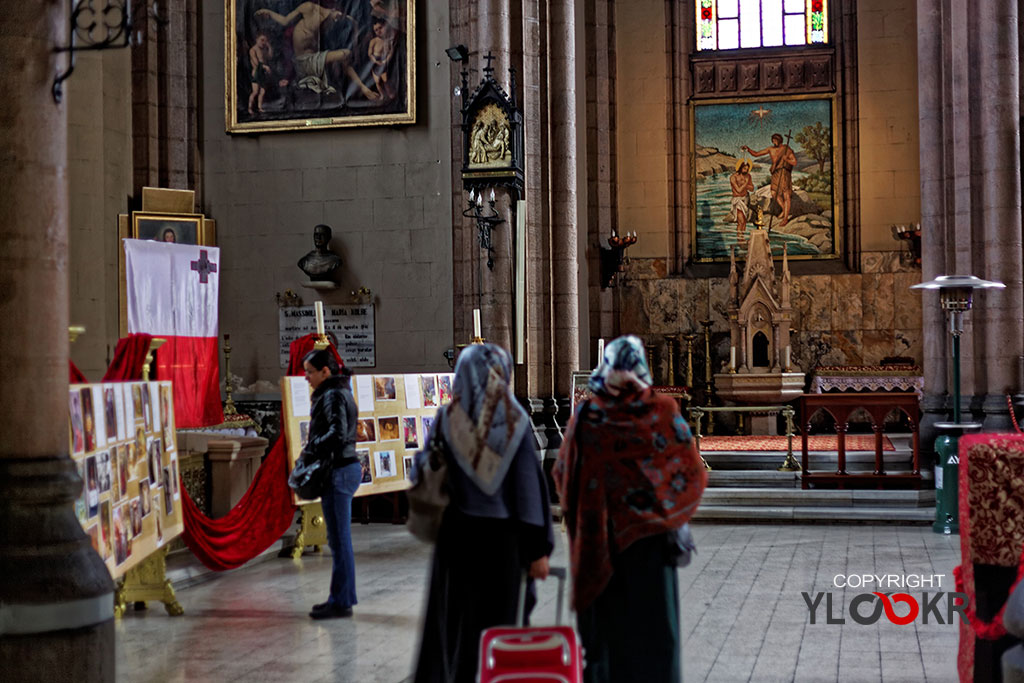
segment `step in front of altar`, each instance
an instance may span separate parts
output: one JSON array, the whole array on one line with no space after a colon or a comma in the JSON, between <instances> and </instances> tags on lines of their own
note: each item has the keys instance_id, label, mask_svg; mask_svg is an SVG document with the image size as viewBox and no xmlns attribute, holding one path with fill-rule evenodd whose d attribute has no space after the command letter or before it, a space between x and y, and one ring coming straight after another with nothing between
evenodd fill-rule
<instances>
[{"instance_id":1,"label":"step in front of altar","mask_svg":"<svg viewBox=\"0 0 1024 683\"><path fill-rule=\"evenodd\" d=\"M872 523L917 525L929 525L934 522L935 508L854 506L790 506L760 505L754 506L702 505L693 517L694 522L767 523L827 523L831 524Z\"/></svg>"},{"instance_id":2,"label":"step in front of altar","mask_svg":"<svg viewBox=\"0 0 1024 683\"><path fill-rule=\"evenodd\" d=\"M698 521L790 523L872 523L925 524L934 521L935 491L931 487L932 473L929 467L922 468L922 479L926 481L922 490L878 489L801 489L800 472L776 471L786 457L785 451L704 451L703 455L712 469L708 473L708 485L694 519ZM912 467L911 435L889 434L894 450L882 452L886 471L892 474L908 474ZM853 473L873 472L875 467L874 451L848 451L846 455L847 471ZM836 451L809 451L808 466L811 471L835 472L837 457ZM799 462L801 457L799 438L794 438L794 458Z\"/></svg>"}]
</instances>

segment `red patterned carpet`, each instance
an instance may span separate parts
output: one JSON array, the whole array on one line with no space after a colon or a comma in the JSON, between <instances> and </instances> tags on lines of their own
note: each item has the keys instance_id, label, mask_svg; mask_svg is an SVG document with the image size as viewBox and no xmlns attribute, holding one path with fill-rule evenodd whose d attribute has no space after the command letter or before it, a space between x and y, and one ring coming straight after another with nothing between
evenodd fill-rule
<instances>
[{"instance_id":1,"label":"red patterned carpet","mask_svg":"<svg viewBox=\"0 0 1024 683\"><path fill-rule=\"evenodd\" d=\"M701 438L700 451L762 451L783 452L787 451L787 436L706 436ZM838 447L838 437L834 435L817 435L808 437L808 451L835 451ZM875 451L875 437L871 435L846 435L846 451ZM894 451L895 449L889 438L883 436L883 451ZM793 438L793 452L801 450L801 438L796 434Z\"/></svg>"}]
</instances>

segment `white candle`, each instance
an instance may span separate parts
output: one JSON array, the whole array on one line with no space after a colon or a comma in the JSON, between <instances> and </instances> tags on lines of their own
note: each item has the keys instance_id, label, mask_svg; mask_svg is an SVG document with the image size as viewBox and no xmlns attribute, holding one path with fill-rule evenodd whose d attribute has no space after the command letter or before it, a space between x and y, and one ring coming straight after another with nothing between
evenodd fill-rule
<instances>
[{"instance_id":1,"label":"white candle","mask_svg":"<svg viewBox=\"0 0 1024 683\"><path fill-rule=\"evenodd\" d=\"M787 345L785 349L785 371L789 371L791 363L791 346Z\"/></svg>"},{"instance_id":2,"label":"white candle","mask_svg":"<svg viewBox=\"0 0 1024 683\"><path fill-rule=\"evenodd\" d=\"M495 192L493 188L492 187L490 194L490 201L493 203L495 200Z\"/></svg>"},{"instance_id":3,"label":"white candle","mask_svg":"<svg viewBox=\"0 0 1024 683\"><path fill-rule=\"evenodd\" d=\"M605 338L599 338L597 346L598 366L602 362L604 354L605 346Z\"/></svg>"},{"instance_id":4,"label":"white candle","mask_svg":"<svg viewBox=\"0 0 1024 683\"><path fill-rule=\"evenodd\" d=\"M317 334L321 336L325 334L324 324L323 303L320 301L315 301L315 310L317 330Z\"/></svg>"},{"instance_id":5,"label":"white candle","mask_svg":"<svg viewBox=\"0 0 1024 683\"><path fill-rule=\"evenodd\" d=\"M473 334L475 340L482 337L481 333L480 310L478 309L473 309Z\"/></svg>"},{"instance_id":6,"label":"white candle","mask_svg":"<svg viewBox=\"0 0 1024 683\"><path fill-rule=\"evenodd\" d=\"M736 368L736 347L731 345L730 350L730 362L729 366L732 371Z\"/></svg>"}]
</instances>

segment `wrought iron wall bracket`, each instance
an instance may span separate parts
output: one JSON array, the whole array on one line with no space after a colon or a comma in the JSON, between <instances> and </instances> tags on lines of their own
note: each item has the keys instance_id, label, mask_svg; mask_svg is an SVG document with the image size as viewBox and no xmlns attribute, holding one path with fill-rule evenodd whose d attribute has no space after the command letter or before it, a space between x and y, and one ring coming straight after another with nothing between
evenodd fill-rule
<instances>
[{"instance_id":1,"label":"wrought iron wall bracket","mask_svg":"<svg viewBox=\"0 0 1024 683\"><path fill-rule=\"evenodd\" d=\"M72 6L69 18L69 37L66 45L54 47L54 53L68 53L67 68L55 76L52 88L52 94L55 102L60 103L63 97L63 82L72 75L75 65L75 53L79 51L127 48L131 44L132 26L132 8L128 0L77 0ZM157 0L153 0L153 4L147 15L159 25L165 25L170 22L158 15Z\"/></svg>"},{"instance_id":2,"label":"wrought iron wall bracket","mask_svg":"<svg viewBox=\"0 0 1024 683\"><path fill-rule=\"evenodd\" d=\"M493 252L492 231L495 227L505 222L495 208L495 199L488 201L489 209L484 209L484 201L471 198L469 202L469 208L463 212L463 216L473 219L477 225L479 245L482 249L486 249L488 254L487 266L492 271L494 266Z\"/></svg>"}]
</instances>

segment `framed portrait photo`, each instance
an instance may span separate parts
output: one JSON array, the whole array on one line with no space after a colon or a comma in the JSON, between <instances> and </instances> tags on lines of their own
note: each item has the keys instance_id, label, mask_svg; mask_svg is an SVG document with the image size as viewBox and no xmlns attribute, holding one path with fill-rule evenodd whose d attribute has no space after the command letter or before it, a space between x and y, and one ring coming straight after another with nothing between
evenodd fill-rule
<instances>
[{"instance_id":1,"label":"framed portrait photo","mask_svg":"<svg viewBox=\"0 0 1024 683\"><path fill-rule=\"evenodd\" d=\"M131 237L135 239L161 241L182 244L199 245L204 244L203 223L203 216L199 214L190 215L186 214L168 214L141 212L133 212L131 218Z\"/></svg>"},{"instance_id":2,"label":"framed portrait photo","mask_svg":"<svg viewBox=\"0 0 1024 683\"><path fill-rule=\"evenodd\" d=\"M225 0L225 121L227 133L249 133L376 125L415 124L415 0L366 0L358 3L345 0Z\"/></svg>"},{"instance_id":3,"label":"framed portrait photo","mask_svg":"<svg viewBox=\"0 0 1024 683\"><path fill-rule=\"evenodd\" d=\"M773 254L780 257L785 249L790 259L834 259L840 257L842 178L836 102L833 96L809 95L765 100L747 99L704 101L692 104L694 202L692 253L695 262L728 261L733 247L739 259L745 254L750 231L759 227L767 230Z\"/></svg>"}]
</instances>

